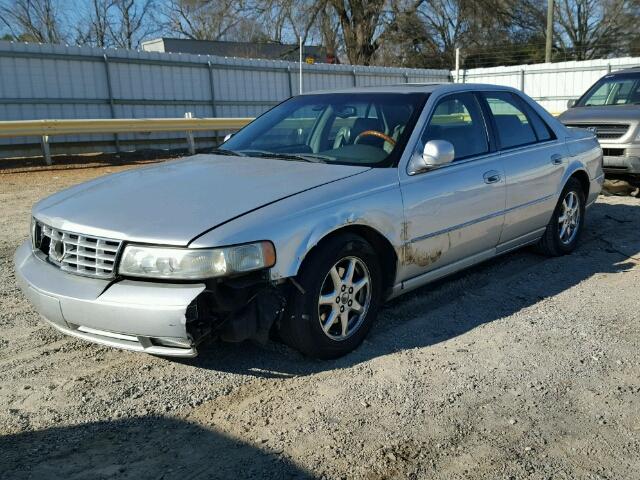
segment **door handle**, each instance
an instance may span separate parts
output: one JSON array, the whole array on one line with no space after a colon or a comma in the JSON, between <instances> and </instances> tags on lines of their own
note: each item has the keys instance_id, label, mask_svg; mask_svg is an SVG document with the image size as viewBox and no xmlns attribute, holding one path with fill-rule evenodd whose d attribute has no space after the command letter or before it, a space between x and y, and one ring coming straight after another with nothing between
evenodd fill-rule
<instances>
[{"instance_id":1,"label":"door handle","mask_svg":"<svg viewBox=\"0 0 640 480\"><path fill-rule=\"evenodd\" d=\"M555 154L551 156L551 160L552 164L557 165L559 165L563 163L564 158L562 155L558 154Z\"/></svg>"},{"instance_id":2,"label":"door handle","mask_svg":"<svg viewBox=\"0 0 640 480\"><path fill-rule=\"evenodd\" d=\"M483 174L484 181L485 183L490 184L499 182L501 180L501 176L500 172L493 170L487 172Z\"/></svg>"}]
</instances>

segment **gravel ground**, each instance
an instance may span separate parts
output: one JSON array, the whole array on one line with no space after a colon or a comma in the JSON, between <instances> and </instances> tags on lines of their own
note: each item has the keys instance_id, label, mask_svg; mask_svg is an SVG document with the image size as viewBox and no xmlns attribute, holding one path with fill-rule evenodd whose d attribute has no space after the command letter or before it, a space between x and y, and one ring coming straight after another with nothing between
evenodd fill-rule
<instances>
[{"instance_id":1,"label":"gravel ground","mask_svg":"<svg viewBox=\"0 0 640 480\"><path fill-rule=\"evenodd\" d=\"M0 478L163 478L167 479L242 478L474 478L640 479L640 200L632 197L602 197L588 215L588 225L580 248L571 256L549 259L527 251L512 253L395 300L385 307L366 342L354 353L337 361L311 361L279 344L209 344L196 360L174 361L104 348L67 338L42 323L16 287L12 266L12 253L27 234L30 206L39 198L67 186L130 166L72 165L0 172Z\"/></svg>"}]
</instances>

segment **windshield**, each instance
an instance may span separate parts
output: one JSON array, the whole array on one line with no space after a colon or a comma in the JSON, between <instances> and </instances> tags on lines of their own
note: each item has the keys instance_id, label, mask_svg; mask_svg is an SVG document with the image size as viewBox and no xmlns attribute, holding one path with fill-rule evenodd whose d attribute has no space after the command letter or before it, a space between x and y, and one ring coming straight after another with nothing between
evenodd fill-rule
<instances>
[{"instance_id":1,"label":"windshield","mask_svg":"<svg viewBox=\"0 0 640 480\"><path fill-rule=\"evenodd\" d=\"M401 153L427 97L421 93L345 93L295 96L275 107L238 132L220 147L224 151L253 156L293 160L373 166L389 166L394 164Z\"/></svg>"},{"instance_id":2,"label":"windshield","mask_svg":"<svg viewBox=\"0 0 640 480\"><path fill-rule=\"evenodd\" d=\"M577 104L579 106L595 106L636 104L640 103L640 73L633 73L631 74L617 74L605 76L599 81L581 98Z\"/></svg>"}]
</instances>

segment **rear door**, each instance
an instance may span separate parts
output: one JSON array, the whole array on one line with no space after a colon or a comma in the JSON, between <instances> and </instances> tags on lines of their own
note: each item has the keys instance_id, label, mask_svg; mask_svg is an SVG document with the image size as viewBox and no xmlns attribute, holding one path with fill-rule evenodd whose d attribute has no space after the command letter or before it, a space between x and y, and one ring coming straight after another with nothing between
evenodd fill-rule
<instances>
[{"instance_id":1,"label":"rear door","mask_svg":"<svg viewBox=\"0 0 640 480\"><path fill-rule=\"evenodd\" d=\"M414 155L420 155L427 140L447 140L454 145L455 157L453 162L438 168L414 175L401 174L401 187L405 211L405 234L406 240L402 276L404 280L450 265L476 261L493 256L502 228L505 204L505 189L504 172L499 155L493 147L481 106L475 94L469 92L447 94L436 102L434 110L422 134Z\"/></svg>"},{"instance_id":2,"label":"rear door","mask_svg":"<svg viewBox=\"0 0 640 480\"><path fill-rule=\"evenodd\" d=\"M506 91L491 91L482 93L485 104L485 111L489 112L506 177L506 208L503 228L499 243L498 251L505 251L536 239L544 230L556 205L559 185L568 162L566 145L557 139L551 129L527 102L517 94Z\"/></svg>"}]
</instances>

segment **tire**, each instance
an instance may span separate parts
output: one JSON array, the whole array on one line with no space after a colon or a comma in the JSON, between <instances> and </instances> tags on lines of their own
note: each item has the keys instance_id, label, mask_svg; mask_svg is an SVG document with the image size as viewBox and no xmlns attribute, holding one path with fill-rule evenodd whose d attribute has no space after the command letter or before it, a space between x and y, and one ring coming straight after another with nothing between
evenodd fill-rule
<instances>
[{"instance_id":1,"label":"tire","mask_svg":"<svg viewBox=\"0 0 640 480\"><path fill-rule=\"evenodd\" d=\"M351 352L360 345L374 322L380 306L382 286L382 276L379 263L373 247L361 237L351 234L341 234L326 240L313 250L304 262L296 279L304 294L297 288L293 288L284 319L280 322L279 335L284 342L307 356L323 359L337 358ZM352 266L352 283L348 282L347 275L350 270ZM361 307L359 312L354 309Z\"/></svg>"},{"instance_id":2,"label":"tire","mask_svg":"<svg viewBox=\"0 0 640 480\"><path fill-rule=\"evenodd\" d=\"M576 248L583 229L585 208L585 194L580 183L577 179L571 178L567 183L561 194L557 205L543 235L536 247L539 252L548 256L559 256L569 254ZM569 224L565 224L563 217L571 200L578 202L578 205L570 209ZM561 237L563 227L568 228Z\"/></svg>"}]
</instances>

